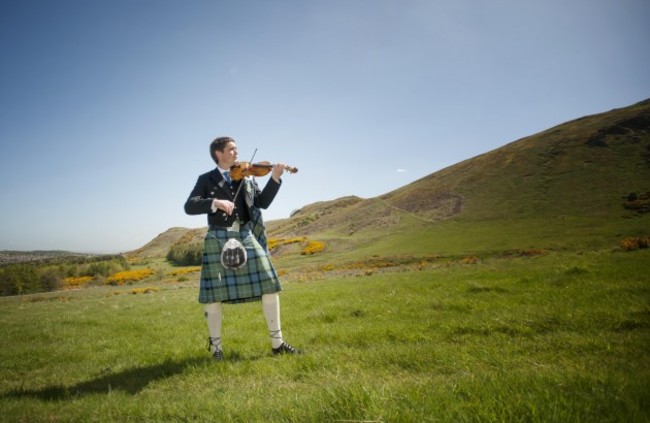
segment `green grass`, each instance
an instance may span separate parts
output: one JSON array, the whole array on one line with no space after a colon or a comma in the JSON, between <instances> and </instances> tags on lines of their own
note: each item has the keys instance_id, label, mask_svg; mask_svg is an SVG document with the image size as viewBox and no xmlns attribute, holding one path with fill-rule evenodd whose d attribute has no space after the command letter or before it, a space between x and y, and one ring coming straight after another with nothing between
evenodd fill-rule
<instances>
[{"instance_id":1,"label":"green grass","mask_svg":"<svg viewBox=\"0 0 650 423\"><path fill-rule=\"evenodd\" d=\"M313 235L313 239L322 240L328 245L325 251L311 256L301 256L297 245L294 250L286 249L275 261L290 269L302 269L306 266L314 266L362 260L375 256L411 256L488 255L507 250L535 249L549 251L587 251L618 248L625 237L649 236L650 214L642 216L616 219L592 217L558 216L554 219L544 218L516 218L488 221L474 221L466 219L457 219L440 222L434 225L403 224L388 231L375 231L371 228L352 237L337 237L333 235L329 238L320 234Z\"/></svg>"},{"instance_id":2,"label":"green grass","mask_svg":"<svg viewBox=\"0 0 650 423\"><path fill-rule=\"evenodd\" d=\"M224 363L213 363L205 349L207 332L194 281L181 284L165 280L141 283L135 286L155 285L160 291L133 296L132 287L100 288L0 299L0 421L375 421L394 422L449 421L579 422L588 421L639 422L650 420L650 372L647 359L650 347L650 289L648 282L649 250L622 252L602 250L584 253L556 252L529 258L484 257L476 265L446 260L420 271L403 268L370 272L370 276L329 277L317 281L287 282L281 298L283 327L286 338L307 353L296 357L272 357L260 303L224 306Z\"/></svg>"}]
</instances>

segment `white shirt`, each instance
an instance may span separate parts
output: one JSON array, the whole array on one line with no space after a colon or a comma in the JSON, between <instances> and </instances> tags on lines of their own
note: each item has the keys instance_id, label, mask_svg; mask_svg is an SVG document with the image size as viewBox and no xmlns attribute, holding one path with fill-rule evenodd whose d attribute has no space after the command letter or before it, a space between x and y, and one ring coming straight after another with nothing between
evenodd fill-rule
<instances>
[{"instance_id":1,"label":"white shirt","mask_svg":"<svg viewBox=\"0 0 650 423\"><path fill-rule=\"evenodd\" d=\"M214 213L218 210L217 203L218 199L214 198L211 207L211 212ZM218 165L217 168L221 173L224 180L227 180L224 174L225 172L229 172L229 170L220 168ZM232 176L231 179L232 181Z\"/></svg>"}]
</instances>

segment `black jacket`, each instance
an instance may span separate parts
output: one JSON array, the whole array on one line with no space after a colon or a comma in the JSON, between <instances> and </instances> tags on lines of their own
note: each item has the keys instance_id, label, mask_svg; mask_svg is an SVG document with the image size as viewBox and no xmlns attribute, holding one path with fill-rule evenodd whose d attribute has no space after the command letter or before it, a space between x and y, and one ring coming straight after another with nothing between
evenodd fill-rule
<instances>
[{"instance_id":1,"label":"black jacket","mask_svg":"<svg viewBox=\"0 0 650 423\"><path fill-rule=\"evenodd\" d=\"M233 201L233 193L241 182L245 184L239 192L239 197L244 201L237 201L238 205L246 206L250 220L261 220L261 213L259 209L265 209L269 207L279 190L281 184L270 178L262 191L253 178L245 178L236 183L232 190L217 168L199 176L197 181L184 206L185 212L190 215L208 214L208 224L226 227L230 227L237 217L235 213L228 217L221 209L212 214L211 209L214 198Z\"/></svg>"}]
</instances>

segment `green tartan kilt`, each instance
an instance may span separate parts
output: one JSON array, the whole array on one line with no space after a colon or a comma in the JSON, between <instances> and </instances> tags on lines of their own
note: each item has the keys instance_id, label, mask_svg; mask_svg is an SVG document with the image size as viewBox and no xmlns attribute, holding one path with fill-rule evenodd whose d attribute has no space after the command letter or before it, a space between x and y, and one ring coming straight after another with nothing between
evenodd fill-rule
<instances>
[{"instance_id":1,"label":"green tartan kilt","mask_svg":"<svg viewBox=\"0 0 650 423\"><path fill-rule=\"evenodd\" d=\"M204 248L200 282L199 302L205 304L214 302L237 303L260 300L262 295L279 292L282 290L277 274L272 264L267 250L262 247L250 230L250 224L246 224L238 231L231 231L224 229L209 229L204 239ZM241 242L246 249L247 261L244 266L238 269L226 269L221 262L221 251L229 238L234 238Z\"/></svg>"}]
</instances>

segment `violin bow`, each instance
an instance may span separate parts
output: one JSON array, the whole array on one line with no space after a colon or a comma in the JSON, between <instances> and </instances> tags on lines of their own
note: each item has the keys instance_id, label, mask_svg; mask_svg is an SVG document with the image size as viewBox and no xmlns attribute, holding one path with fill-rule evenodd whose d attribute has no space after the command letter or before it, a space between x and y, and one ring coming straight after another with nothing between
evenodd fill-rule
<instances>
[{"instance_id":1,"label":"violin bow","mask_svg":"<svg viewBox=\"0 0 650 423\"><path fill-rule=\"evenodd\" d=\"M235 203L239 193L244 183L245 178L242 173L242 178L238 188L233 199L233 203ZM252 163L257 151L257 148L255 148L254 152L251 159L249 163L253 164Z\"/></svg>"}]
</instances>

